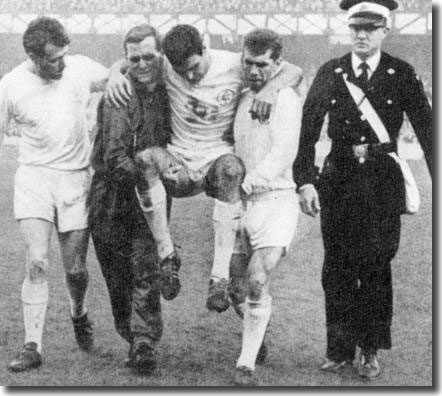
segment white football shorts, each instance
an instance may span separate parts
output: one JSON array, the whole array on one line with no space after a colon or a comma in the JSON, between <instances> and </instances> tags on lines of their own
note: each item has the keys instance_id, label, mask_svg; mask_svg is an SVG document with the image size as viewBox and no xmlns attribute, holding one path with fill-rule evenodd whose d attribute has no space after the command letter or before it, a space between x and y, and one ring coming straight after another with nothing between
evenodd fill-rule
<instances>
[{"instance_id":1,"label":"white football shorts","mask_svg":"<svg viewBox=\"0 0 442 396\"><path fill-rule=\"evenodd\" d=\"M298 196L294 190L276 190L258 194L252 194L244 203L244 213L241 220L241 224L237 232L235 242L234 253L251 255L252 251L262 248L271 247L284 247L284 256L289 248L295 233L299 211Z\"/></svg>"},{"instance_id":2,"label":"white football shorts","mask_svg":"<svg viewBox=\"0 0 442 396\"><path fill-rule=\"evenodd\" d=\"M17 220L36 218L44 219L54 224L58 232L65 232L84 229L88 227L88 211L86 205L86 201L91 181L91 173L90 169L70 171L51 169L38 166L20 165L15 175L14 208L14 213Z\"/></svg>"}]
</instances>

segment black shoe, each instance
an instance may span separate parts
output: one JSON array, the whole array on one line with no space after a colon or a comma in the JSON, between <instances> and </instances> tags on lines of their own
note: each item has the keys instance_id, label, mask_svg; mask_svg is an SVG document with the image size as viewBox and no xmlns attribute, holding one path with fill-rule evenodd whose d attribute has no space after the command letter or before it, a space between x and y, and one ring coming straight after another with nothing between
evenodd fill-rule
<instances>
[{"instance_id":1,"label":"black shoe","mask_svg":"<svg viewBox=\"0 0 442 396\"><path fill-rule=\"evenodd\" d=\"M181 261L176 252L174 252L160 262L160 266L161 274L161 278L160 282L161 286L161 292L163 296L166 300L173 300L179 293L181 286L178 273L181 265Z\"/></svg>"},{"instance_id":2,"label":"black shoe","mask_svg":"<svg viewBox=\"0 0 442 396\"><path fill-rule=\"evenodd\" d=\"M364 379L373 380L379 376L381 372L376 350L361 350L360 361L358 372L359 376Z\"/></svg>"},{"instance_id":3,"label":"black shoe","mask_svg":"<svg viewBox=\"0 0 442 396\"><path fill-rule=\"evenodd\" d=\"M219 313L226 311L230 305L228 289L229 282L224 278L216 282L214 279L210 279L208 297L206 302L206 306L209 310L218 312Z\"/></svg>"},{"instance_id":4,"label":"black shoe","mask_svg":"<svg viewBox=\"0 0 442 396\"><path fill-rule=\"evenodd\" d=\"M74 329L75 337L78 345L82 350L87 351L91 351L93 347L94 341L94 323L88 317L86 312L84 315L78 318L72 318Z\"/></svg>"},{"instance_id":5,"label":"black shoe","mask_svg":"<svg viewBox=\"0 0 442 396\"><path fill-rule=\"evenodd\" d=\"M42 363L41 354L37 350L37 344L34 342L29 342L24 345L22 349L17 355L15 359L8 364L8 370L15 372L22 372L33 369L38 368Z\"/></svg>"},{"instance_id":6,"label":"black shoe","mask_svg":"<svg viewBox=\"0 0 442 396\"><path fill-rule=\"evenodd\" d=\"M234 383L237 386L243 386L247 387L252 386L257 386L258 384L254 371L249 368L244 366L241 366L236 368Z\"/></svg>"},{"instance_id":7,"label":"black shoe","mask_svg":"<svg viewBox=\"0 0 442 396\"><path fill-rule=\"evenodd\" d=\"M268 357L268 348L264 341L263 341L257 355L256 360L256 364L264 364L266 361Z\"/></svg>"},{"instance_id":8,"label":"black shoe","mask_svg":"<svg viewBox=\"0 0 442 396\"><path fill-rule=\"evenodd\" d=\"M125 362L126 366L132 369L141 374L149 374L154 370L156 366L156 362L154 350L151 346L143 342L141 342L134 345L129 351L128 360L127 358Z\"/></svg>"}]
</instances>

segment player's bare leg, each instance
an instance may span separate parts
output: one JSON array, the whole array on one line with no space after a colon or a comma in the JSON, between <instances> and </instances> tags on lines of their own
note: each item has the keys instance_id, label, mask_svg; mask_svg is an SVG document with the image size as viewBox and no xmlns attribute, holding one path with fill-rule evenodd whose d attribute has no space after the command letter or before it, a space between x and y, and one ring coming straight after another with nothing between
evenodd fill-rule
<instances>
[{"instance_id":1,"label":"player's bare leg","mask_svg":"<svg viewBox=\"0 0 442 396\"><path fill-rule=\"evenodd\" d=\"M240 187L245 175L245 169L241 160L237 157L231 154L227 154L220 157L213 163L206 176L207 184L207 194L215 198L215 202L213 215L214 237L215 241L214 252L214 257L209 286L209 293L206 305L208 309L220 312L227 310L230 304L228 294L229 266L233 251L236 232L238 228L241 216L242 210Z\"/></svg>"},{"instance_id":2,"label":"player's bare leg","mask_svg":"<svg viewBox=\"0 0 442 396\"><path fill-rule=\"evenodd\" d=\"M269 292L269 288L271 275L283 254L285 248L279 247L269 247L255 250L253 254L248 267L248 292L244 309L243 331L242 346L241 353L236 365L237 369L235 379L237 385L245 386L256 385L256 378L254 377L255 363L270 319L271 313L272 298Z\"/></svg>"},{"instance_id":3,"label":"player's bare leg","mask_svg":"<svg viewBox=\"0 0 442 396\"><path fill-rule=\"evenodd\" d=\"M21 295L23 307L23 312L25 332L25 342L23 347L15 359L8 364L8 369L15 372L20 372L29 370L40 366L42 362L41 358L42 346L42 337L46 311L48 302L48 290L47 273L49 266L48 254L53 224L47 221L40 219L24 219L19 222L20 226L20 230L25 242L26 264L26 275L22 287Z\"/></svg>"},{"instance_id":4,"label":"player's bare leg","mask_svg":"<svg viewBox=\"0 0 442 396\"><path fill-rule=\"evenodd\" d=\"M94 324L88 317L88 313L85 304L85 300L88 283L88 272L86 266L86 259L89 235L88 228L81 230L76 230L58 234L60 244L62 259L65 271L65 279L69 297L70 313L74 328L75 336L77 343L81 349L88 351L93 348L94 340Z\"/></svg>"},{"instance_id":5,"label":"player's bare leg","mask_svg":"<svg viewBox=\"0 0 442 396\"><path fill-rule=\"evenodd\" d=\"M143 175L142 180L138 183L137 194L147 223L155 240L157 246L160 263L160 268L162 272L161 283L161 292L164 298L168 300L174 299L178 294L181 287L178 272L181 262L175 250L168 227L166 190L160 176L174 167L176 160L165 150L158 147L153 147L140 152L136 157L136 162ZM181 191L179 189L181 184L177 175L178 180L176 184L168 186L168 192L173 196L180 196L187 191ZM188 182L183 184L184 190L189 187Z\"/></svg>"},{"instance_id":6,"label":"player's bare leg","mask_svg":"<svg viewBox=\"0 0 442 396\"><path fill-rule=\"evenodd\" d=\"M233 253L230 264L230 270L229 293L230 300L235 311L242 320L244 319L245 304L248 291L248 266L250 259L249 255L241 253ZM264 364L268 358L268 349L265 340L265 335L264 337L256 358L256 364Z\"/></svg>"}]
</instances>

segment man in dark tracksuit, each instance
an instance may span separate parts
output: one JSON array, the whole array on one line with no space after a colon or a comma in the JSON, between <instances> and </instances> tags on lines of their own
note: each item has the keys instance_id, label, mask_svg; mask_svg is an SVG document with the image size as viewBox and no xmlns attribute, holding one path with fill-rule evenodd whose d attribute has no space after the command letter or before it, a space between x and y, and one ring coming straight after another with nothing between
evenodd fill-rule
<instances>
[{"instance_id":1,"label":"man in dark tracksuit","mask_svg":"<svg viewBox=\"0 0 442 396\"><path fill-rule=\"evenodd\" d=\"M390 263L398 250L400 235L400 216L404 208L404 181L400 168L387 152L397 152L397 139L403 120L403 112L407 114L423 149L430 173L432 169L431 145L432 111L424 92L422 83L409 64L380 50L381 43L388 29L389 11L397 7L395 0L343 0L340 7L349 11L349 24L353 48L352 53L326 63L319 70L308 93L304 106L299 151L293 167L295 180L301 197L301 209L313 217L320 209L321 225L325 254L322 275L322 283L325 295L327 334L327 349L326 360L321 368L328 371L338 371L355 358L356 345L361 347L359 374L362 378L373 379L380 374L377 349L391 349L392 291ZM344 77L360 87L387 129L391 142L380 144L376 134L352 98L344 81ZM328 134L332 142L331 151L325 161L321 175L317 179L317 169L314 165L315 145L319 138L324 119L327 112L329 116Z\"/></svg>"},{"instance_id":2,"label":"man in dark tracksuit","mask_svg":"<svg viewBox=\"0 0 442 396\"><path fill-rule=\"evenodd\" d=\"M161 72L161 60L159 39L155 30L147 25L140 25L130 30L126 36L124 44L129 67L127 76L131 82L132 96L127 106L118 109L101 102L98 111L98 131L93 151L92 164L95 170L89 199L90 205L89 224L96 252L109 291L115 326L120 335L130 343L128 365L141 370L151 369L154 364L154 349L162 334L162 325L160 295L158 284L158 262L156 244L144 218L135 193L135 186L143 181L134 160L136 153L152 146L165 146L170 136L168 97L164 87L157 82Z\"/></svg>"}]
</instances>

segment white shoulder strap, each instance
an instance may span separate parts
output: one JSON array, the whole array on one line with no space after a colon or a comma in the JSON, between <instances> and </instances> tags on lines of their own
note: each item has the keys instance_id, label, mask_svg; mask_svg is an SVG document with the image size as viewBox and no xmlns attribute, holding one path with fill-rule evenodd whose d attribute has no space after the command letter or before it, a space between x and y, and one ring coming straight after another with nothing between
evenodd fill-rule
<instances>
[{"instance_id":1,"label":"white shoulder strap","mask_svg":"<svg viewBox=\"0 0 442 396\"><path fill-rule=\"evenodd\" d=\"M389 143L390 139L389 135L382 121L372 106L370 102L363 91L356 85L348 81L346 75L343 76L344 81L351 95L357 106L365 117L368 122L376 134L381 144L382 143Z\"/></svg>"}]
</instances>

